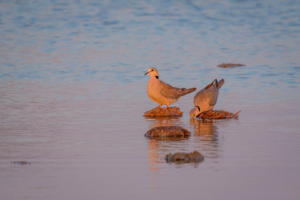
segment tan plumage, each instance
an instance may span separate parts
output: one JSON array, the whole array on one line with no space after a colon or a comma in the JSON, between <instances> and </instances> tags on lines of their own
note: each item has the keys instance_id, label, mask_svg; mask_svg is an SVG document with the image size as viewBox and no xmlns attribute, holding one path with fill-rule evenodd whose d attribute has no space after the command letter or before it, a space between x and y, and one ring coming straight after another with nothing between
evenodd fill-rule
<instances>
[{"instance_id":1,"label":"tan plumage","mask_svg":"<svg viewBox=\"0 0 300 200\"><path fill-rule=\"evenodd\" d=\"M154 68L149 68L146 74L145 75L149 74L151 76L150 77L147 88L147 93L150 99L160 104L158 107L162 105L166 105L166 108L173 103L177 102L179 99L181 97L196 90L196 88L192 88L188 89L184 88L177 88L163 82L164 81L159 80L159 76L158 71Z\"/></svg>"}]
</instances>

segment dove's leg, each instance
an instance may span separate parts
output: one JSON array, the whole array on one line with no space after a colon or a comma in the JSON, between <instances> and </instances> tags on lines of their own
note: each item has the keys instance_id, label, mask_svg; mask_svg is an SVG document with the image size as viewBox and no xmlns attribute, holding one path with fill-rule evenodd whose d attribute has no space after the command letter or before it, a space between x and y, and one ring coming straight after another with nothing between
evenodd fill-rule
<instances>
[{"instance_id":1,"label":"dove's leg","mask_svg":"<svg viewBox=\"0 0 300 200\"><path fill-rule=\"evenodd\" d=\"M154 108L156 108L161 107L163 104L160 105Z\"/></svg>"},{"instance_id":2,"label":"dove's leg","mask_svg":"<svg viewBox=\"0 0 300 200\"><path fill-rule=\"evenodd\" d=\"M168 106L167 104L164 110L166 111L168 107Z\"/></svg>"},{"instance_id":3,"label":"dove's leg","mask_svg":"<svg viewBox=\"0 0 300 200\"><path fill-rule=\"evenodd\" d=\"M211 109L207 111L206 111L200 114L203 114L201 115L208 114L213 110Z\"/></svg>"},{"instance_id":4,"label":"dove's leg","mask_svg":"<svg viewBox=\"0 0 300 200\"><path fill-rule=\"evenodd\" d=\"M201 118L202 118L202 117L204 114L204 112L203 112L197 117Z\"/></svg>"}]
</instances>

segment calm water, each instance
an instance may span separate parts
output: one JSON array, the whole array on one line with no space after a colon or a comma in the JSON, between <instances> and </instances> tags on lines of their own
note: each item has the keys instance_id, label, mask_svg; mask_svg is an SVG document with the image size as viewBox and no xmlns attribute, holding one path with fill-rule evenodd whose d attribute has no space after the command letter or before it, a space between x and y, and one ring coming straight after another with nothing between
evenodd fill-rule
<instances>
[{"instance_id":1,"label":"calm water","mask_svg":"<svg viewBox=\"0 0 300 200\"><path fill-rule=\"evenodd\" d=\"M1 200L34 199L152 199L229 199L233 200L248 199L300 199L300 131L300 92L300 1L287 0L246 1L242 0L208 1L183 0L105 1L68 1L0 0L0 186ZM182 118L145 119L142 114L158 105L147 97L146 88L149 77L143 75L149 67L157 67L162 80L176 87L196 87L200 90L217 77L226 79L215 108L233 112L242 111L238 120L220 120L211 122L191 121L188 114L193 105L193 93L181 98L176 104L184 113ZM144 134L150 129L162 125L178 125L191 131L192 137L177 141L162 141L145 138ZM190 152L196 150L205 155L205 160L197 164L167 164L163 159L167 153ZM218 68L219 63L246 63L246 67L227 69ZM14 161L28 161L30 165L11 164Z\"/></svg>"}]
</instances>

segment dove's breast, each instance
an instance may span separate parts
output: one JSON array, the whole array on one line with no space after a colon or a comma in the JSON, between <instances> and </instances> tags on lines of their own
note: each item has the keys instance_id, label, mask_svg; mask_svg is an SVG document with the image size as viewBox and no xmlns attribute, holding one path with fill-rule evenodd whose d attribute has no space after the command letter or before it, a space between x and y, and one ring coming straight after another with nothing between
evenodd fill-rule
<instances>
[{"instance_id":1,"label":"dove's breast","mask_svg":"<svg viewBox=\"0 0 300 200\"><path fill-rule=\"evenodd\" d=\"M149 80L147 88L147 93L150 99L160 104L168 105L172 103L174 103L174 101L173 99L169 99L163 96L161 93L162 86L161 85L160 80L159 80L154 77L152 79L152 76Z\"/></svg>"}]
</instances>

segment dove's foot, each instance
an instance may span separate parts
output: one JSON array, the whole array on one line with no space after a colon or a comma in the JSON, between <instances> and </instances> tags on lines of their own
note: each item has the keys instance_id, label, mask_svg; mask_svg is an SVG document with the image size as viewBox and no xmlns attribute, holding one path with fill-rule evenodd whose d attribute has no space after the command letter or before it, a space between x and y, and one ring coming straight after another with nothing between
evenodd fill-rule
<instances>
[{"instance_id":1,"label":"dove's foot","mask_svg":"<svg viewBox=\"0 0 300 200\"><path fill-rule=\"evenodd\" d=\"M212 109L209 110L201 113L198 117L201 118L205 115L210 113L211 111L212 113Z\"/></svg>"},{"instance_id":2,"label":"dove's foot","mask_svg":"<svg viewBox=\"0 0 300 200\"><path fill-rule=\"evenodd\" d=\"M203 117L204 113L203 111L198 117L201 118Z\"/></svg>"}]
</instances>

